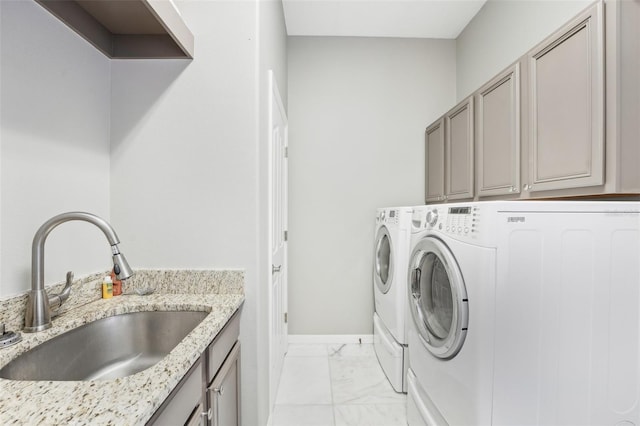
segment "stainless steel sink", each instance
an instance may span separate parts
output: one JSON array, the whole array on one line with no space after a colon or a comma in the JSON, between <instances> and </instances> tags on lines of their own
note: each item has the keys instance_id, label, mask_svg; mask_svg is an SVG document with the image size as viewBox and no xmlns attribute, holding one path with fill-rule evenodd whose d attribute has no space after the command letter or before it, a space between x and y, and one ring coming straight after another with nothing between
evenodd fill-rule
<instances>
[{"instance_id":1,"label":"stainless steel sink","mask_svg":"<svg viewBox=\"0 0 640 426\"><path fill-rule=\"evenodd\" d=\"M123 314L101 319L77 328L53 338L24 353L0 369L0 378L15 380L37 380L80 381L118 378L128 376L149 368L161 360L207 316L208 312L184 311L155 311Z\"/></svg>"}]
</instances>

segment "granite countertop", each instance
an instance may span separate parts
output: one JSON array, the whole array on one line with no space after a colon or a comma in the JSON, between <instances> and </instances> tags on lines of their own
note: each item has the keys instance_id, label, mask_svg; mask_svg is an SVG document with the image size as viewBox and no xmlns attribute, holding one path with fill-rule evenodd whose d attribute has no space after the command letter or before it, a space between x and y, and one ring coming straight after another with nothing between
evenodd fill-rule
<instances>
[{"instance_id":1,"label":"granite countertop","mask_svg":"<svg viewBox=\"0 0 640 426\"><path fill-rule=\"evenodd\" d=\"M197 327L162 360L152 367L131 376L116 379L88 381L17 381L0 379L0 424L49 424L100 425L143 424L147 422L222 328L243 303L244 294L153 294L148 296L126 295L95 301L67 312L54 319L52 328L42 332L29 334L22 333L23 341L14 346L0 350L0 368L22 353L41 343L78 326L102 318L129 312L169 310L191 310L211 312Z\"/></svg>"}]
</instances>

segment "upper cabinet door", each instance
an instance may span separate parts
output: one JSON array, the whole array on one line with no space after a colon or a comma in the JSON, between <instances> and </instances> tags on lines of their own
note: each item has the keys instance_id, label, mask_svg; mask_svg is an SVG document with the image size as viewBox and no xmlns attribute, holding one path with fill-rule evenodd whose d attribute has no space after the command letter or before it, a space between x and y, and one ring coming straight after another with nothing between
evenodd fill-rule
<instances>
[{"instance_id":1,"label":"upper cabinet door","mask_svg":"<svg viewBox=\"0 0 640 426\"><path fill-rule=\"evenodd\" d=\"M603 4L599 2L581 14L530 52L527 57L529 72L528 102L529 112L529 181L525 188L532 191L551 190L599 185L604 182L604 83Z\"/></svg>"},{"instance_id":2,"label":"upper cabinet door","mask_svg":"<svg viewBox=\"0 0 640 426\"><path fill-rule=\"evenodd\" d=\"M502 195L519 193L520 181L520 87L519 64L516 63L489 82L477 92L477 154L478 160L477 166L478 196Z\"/></svg>"},{"instance_id":3,"label":"upper cabinet door","mask_svg":"<svg viewBox=\"0 0 640 426\"><path fill-rule=\"evenodd\" d=\"M426 129L425 136L425 163L426 167L425 176L426 180L425 185L425 198L426 202L440 201L444 199L444 144L445 133L444 118L441 118Z\"/></svg>"},{"instance_id":4,"label":"upper cabinet door","mask_svg":"<svg viewBox=\"0 0 640 426\"><path fill-rule=\"evenodd\" d=\"M445 126L446 130L445 141L445 199L463 199L474 198L474 155L473 148L474 134L473 97L470 97L445 114Z\"/></svg>"}]
</instances>

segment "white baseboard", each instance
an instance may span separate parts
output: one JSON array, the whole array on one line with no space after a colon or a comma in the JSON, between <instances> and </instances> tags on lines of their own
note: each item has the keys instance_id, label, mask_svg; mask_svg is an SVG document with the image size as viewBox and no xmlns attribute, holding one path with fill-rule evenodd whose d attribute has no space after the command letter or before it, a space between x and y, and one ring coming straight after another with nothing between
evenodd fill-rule
<instances>
[{"instance_id":1,"label":"white baseboard","mask_svg":"<svg viewBox=\"0 0 640 426\"><path fill-rule=\"evenodd\" d=\"M364 343L373 344L373 334L364 334L362 335L288 335L288 344L323 344Z\"/></svg>"}]
</instances>

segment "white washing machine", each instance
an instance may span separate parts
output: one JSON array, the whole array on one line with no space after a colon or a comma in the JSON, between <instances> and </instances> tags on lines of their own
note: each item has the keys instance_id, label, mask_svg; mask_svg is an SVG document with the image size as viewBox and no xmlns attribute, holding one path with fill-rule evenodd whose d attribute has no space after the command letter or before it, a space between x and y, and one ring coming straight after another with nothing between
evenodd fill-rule
<instances>
[{"instance_id":1,"label":"white washing machine","mask_svg":"<svg viewBox=\"0 0 640 426\"><path fill-rule=\"evenodd\" d=\"M640 202L569 202L530 201L519 203L498 205L498 234L493 419L493 425L640 425Z\"/></svg>"},{"instance_id":2,"label":"white washing machine","mask_svg":"<svg viewBox=\"0 0 640 426\"><path fill-rule=\"evenodd\" d=\"M440 424L507 425L640 425L640 202L508 201L430 206L420 224L411 244L409 295L412 320L409 324L408 425Z\"/></svg>"},{"instance_id":3,"label":"white washing machine","mask_svg":"<svg viewBox=\"0 0 640 426\"><path fill-rule=\"evenodd\" d=\"M496 253L494 215L483 207L482 203L464 204L434 205L415 212L412 220L414 224L408 268L408 292L410 319L408 326L409 350L407 417L409 425L491 425L492 405L494 304L496 276Z\"/></svg>"},{"instance_id":4,"label":"white washing machine","mask_svg":"<svg viewBox=\"0 0 640 426\"><path fill-rule=\"evenodd\" d=\"M410 239L411 219L413 208L409 207L395 207L377 209L374 252L373 282L375 309L373 321L374 327L374 348L381 366L394 389L398 392L406 392L406 346L407 342L406 331L407 300L406 295L406 272Z\"/></svg>"}]
</instances>

